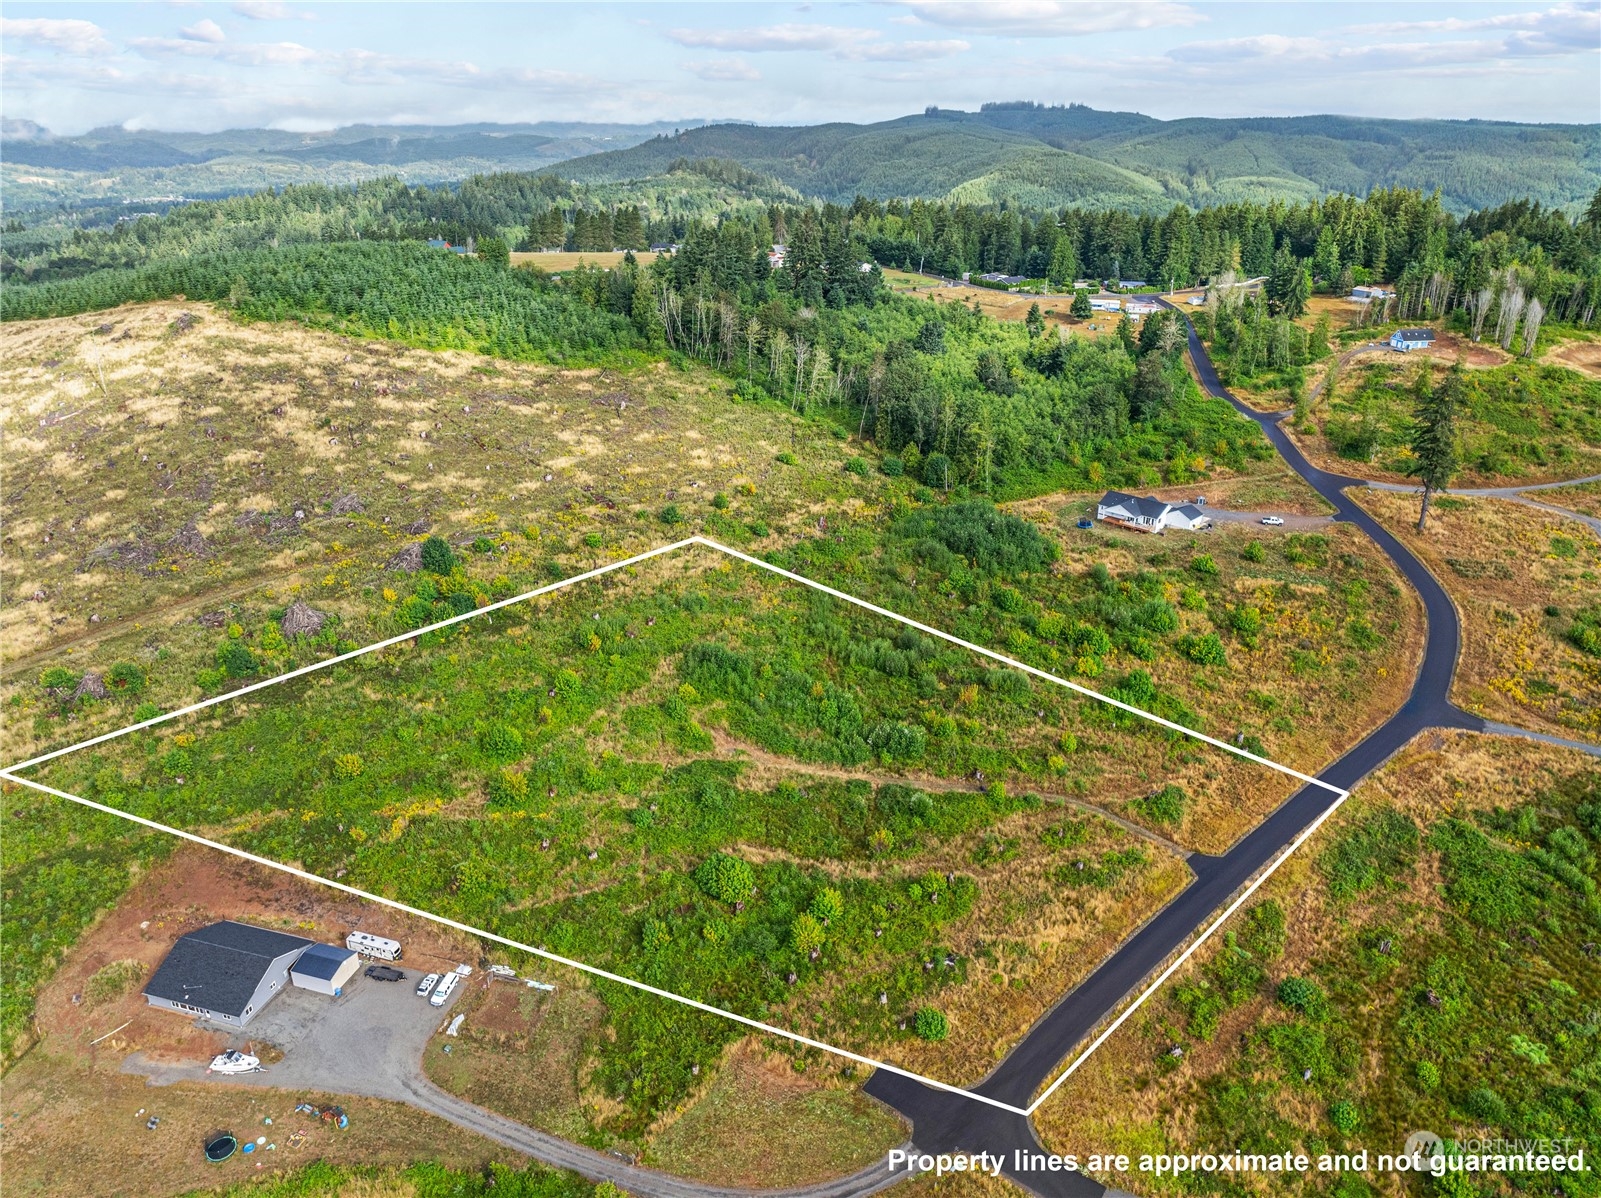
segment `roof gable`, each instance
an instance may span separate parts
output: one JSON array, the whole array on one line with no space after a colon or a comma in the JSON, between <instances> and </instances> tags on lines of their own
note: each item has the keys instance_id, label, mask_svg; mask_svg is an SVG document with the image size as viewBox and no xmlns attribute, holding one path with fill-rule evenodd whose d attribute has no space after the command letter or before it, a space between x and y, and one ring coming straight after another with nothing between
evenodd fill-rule
<instances>
[{"instance_id":1,"label":"roof gable","mask_svg":"<svg viewBox=\"0 0 1601 1198\"><path fill-rule=\"evenodd\" d=\"M229 1016L240 1017L275 959L308 947L312 942L304 938L227 920L181 936L143 989L145 996L191 1005Z\"/></svg>"}]
</instances>

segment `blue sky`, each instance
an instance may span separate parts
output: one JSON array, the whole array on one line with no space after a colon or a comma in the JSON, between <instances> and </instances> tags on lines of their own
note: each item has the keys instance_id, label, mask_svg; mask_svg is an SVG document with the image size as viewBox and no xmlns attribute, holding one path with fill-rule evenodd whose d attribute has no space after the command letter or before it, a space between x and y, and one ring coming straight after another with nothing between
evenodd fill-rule
<instances>
[{"instance_id":1,"label":"blue sky","mask_svg":"<svg viewBox=\"0 0 1601 1198\"><path fill-rule=\"evenodd\" d=\"M70 134L100 125L199 130L252 126L315 129L357 122L442 124L471 121L745 119L767 124L872 121L938 106L972 108L987 100L1027 99L1137 110L1161 117L1341 113L1376 116L1510 119L1591 123L1601 121L1601 11L1595 0L1555 3L1211 3L890 0L858 4L325 4L243 0L239 3L7 4L0 25L0 112Z\"/></svg>"}]
</instances>

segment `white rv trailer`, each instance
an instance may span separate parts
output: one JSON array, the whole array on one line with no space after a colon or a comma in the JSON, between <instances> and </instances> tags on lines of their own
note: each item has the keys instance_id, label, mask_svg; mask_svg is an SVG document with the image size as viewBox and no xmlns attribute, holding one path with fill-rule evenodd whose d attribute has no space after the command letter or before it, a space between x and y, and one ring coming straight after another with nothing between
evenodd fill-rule
<instances>
[{"instance_id":1,"label":"white rv trailer","mask_svg":"<svg viewBox=\"0 0 1601 1198\"><path fill-rule=\"evenodd\" d=\"M347 937L346 948L365 957L398 962L402 957L402 945L398 941L359 931L352 931Z\"/></svg>"}]
</instances>

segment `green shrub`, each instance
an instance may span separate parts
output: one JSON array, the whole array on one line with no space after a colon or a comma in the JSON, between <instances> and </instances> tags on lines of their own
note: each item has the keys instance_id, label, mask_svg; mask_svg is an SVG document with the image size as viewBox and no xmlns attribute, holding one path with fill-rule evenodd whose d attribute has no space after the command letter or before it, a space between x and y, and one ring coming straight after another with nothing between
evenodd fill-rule
<instances>
[{"instance_id":1,"label":"green shrub","mask_svg":"<svg viewBox=\"0 0 1601 1198\"><path fill-rule=\"evenodd\" d=\"M711 499L711 505L716 509L720 511L726 510L730 505L730 501L725 493L720 492L716 492Z\"/></svg>"},{"instance_id":2,"label":"green shrub","mask_svg":"<svg viewBox=\"0 0 1601 1198\"><path fill-rule=\"evenodd\" d=\"M1468 1113L1487 1125L1500 1125L1506 1123L1508 1111L1505 1101L1495 1090L1488 1087L1480 1087L1471 1091L1464 1100L1463 1107Z\"/></svg>"},{"instance_id":3,"label":"green shrub","mask_svg":"<svg viewBox=\"0 0 1601 1198\"><path fill-rule=\"evenodd\" d=\"M775 459L778 463L786 465L793 466L797 464L797 457L791 452L786 451L778 453Z\"/></svg>"},{"instance_id":4,"label":"green shrub","mask_svg":"<svg viewBox=\"0 0 1601 1198\"><path fill-rule=\"evenodd\" d=\"M696 870L693 876L696 882L705 893L720 901L731 904L749 899L755 885L754 874L749 864L741 859L725 853L717 852L707 858Z\"/></svg>"},{"instance_id":5,"label":"green shrub","mask_svg":"<svg viewBox=\"0 0 1601 1198\"><path fill-rule=\"evenodd\" d=\"M134 663L126 662L118 662L110 667L105 677L105 682L109 690L131 696L137 695L143 692L147 684L147 677L143 669Z\"/></svg>"},{"instance_id":6,"label":"green shrub","mask_svg":"<svg viewBox=\"0 0 1601 1198\"><path fill-rule=\"evenodd\" d=\"M1205 576L1217 576L1220 572L1219 567L1212 555L1207 553L1196 556L1190 563L1190 568L1193 572Z\"/></svg>"},{"instance_id":7,"label":"green shrub","mask_svg":"<svg viewBox=\"0 0 1601 1198\"><path fill-rule=\"evenodd\" d=\"M215 656L216 664L228 678L237 679L247 677L256 673L259 667L257 660L248 647L239 641L227 640L219 647Z\"/></svg>"},{"instance_id":8,"label":"green shrub","mask_svg":"<svg viewBox=\"0 0 1601 1198\"><path fill-rule=\"evenodd\" d=\"M1319 865L1327 880L1330 897L1337 901L1344 901L1385 884L1400 883L1411 870L1420 842L1419 830L1406 815L1394 810L1383 810L1367 817L1345 832L1319 859Z\"/></svg>"},{"instance_id":9,"label":"green shrub","mask_svg":"<svg viewBox=\"0 0 1601 1198\"><path fill-rule=\"evenodd\" d=\"M1341 1134L1347 1136L1353 1135L1361 1129L1362 1121L1358 1106L1349 1100L1340 1100L1329 1109L1329 1120Z\"/></svg>"},{"instance_id":10,"label":"green shrub","mask_svg":"<svg viewBox=\"0 0 1601 1198\"><path fill-rule=\"evenodd\" d=\"M814 915L804 912L795 917L791 924L790 935L793 947L799 953L808 954L821 948L825 940L825 933L823 925Z\"/></svg>"},{"instance_id":11,"label":"green shrub","mask_svg":"<svg viewBox=\"0 0 1601 1198\"><path fill-rule=\"evenodd\" d=\"M1269 960L1275 959L1282 955L1286 941L1286 924L1284 910L1275 899L1267 899L1254 906L1248 914L1245 927L1241 934L1241 944L1254 956Z\"/></svg>"},{"instance_id":12,"label":"green shrub","mask_svg":"<svg viewBox=\"0 0 1601 1198\"><path fill-rule=\"evenodd\" d=\"M1186 634L1178 643L1179 652L1193 663L1210 666L1222 666L1227 664L1226 651L1217 633L1207 633L1203 635Z\"/></svg>"},{"instance_id":13,"label":"green shrub","mask_svg":"<svg viewBox=\"0 0 1601 1198\"><path fill-rule=\"evenodd\" d=\"M65 690L69 691L77 687L81 677L79 674L60 666L52 666L44 671L40 677L40 685L48 690Z\"/></svg>"},{"instance_id":14,"label":"green shrub","mask_svg":"<svg viewBox=\"0 0 1601 1198\"><path fill-rule=\"evenodd\" d=\"M364 765L362 757L356 753L347 753L335 757L333 763L333 772L336 778L343 780L349 780L357 778L363 773Z\"/></svg>"},{"instance_id":15,"label":"green shrub","mask_svg":"<svg viewBox=\"0 0 1601 1198\"><path fill-rule=\"evenodd\" d=\"M486 782L486 793L490 802L498 804L513 805L520 803L526 799L529 793L529 783L525 774L508 768L503 768L490 775Z\"/></svg>"},{"instance_id":16,"label":"green shrub","mask_svg":"<svg viewBox=\"0 0 1601 1198\"><path fill-rule=\"evenodd\" d=\"M814 895L809 907L809 912L826 926L843 916L844 909L843 898L839 890L832 887L825 887Z\"/></svg>"},{"instance_id":17,"label":"green shrub","mask_svg":"<svg viewBox=\"0 0 1601 1198\"><path fill-rule=\"evenodd\" d=\"M133 714L133 723L140 723L157 718L162 714L160 707L152 702L145 702L138 705Z\"/></svg>"},{"instance_id":18,"label":"green shrub","mask_svg":"<svg viewBox=\"0 0 1601 1198\"><path fill-rule=\"evenodd\" d=\"M1283 979L1277 988L1276 995L1281 1004L1306 1016L1315 1021L1320 1021L1328 1015L1328 999L1323 989L1314 982L1296 975Z\"/></svg>"},{"instance_id":19,"label":"green shrub","mask_svg":"<svg viewBox=\"0 0 1601 1198\"><path fill-rule=\"evenodd\" d=\"M1153 794L1132 802L1128 805L1135 812L1154 823L1167 826L1177 826L1182 822L1189 799L1187 793L1176 784L1167 784Z\"/></svg>"},{"instance_id":20,"label":"green shrub","mask_svg":"<svg viewBox=\"0 0 1601 1198\"><path fill-rule=\"evenodd\" d=\"M486 536L479 536L474 539L471 547L474 552L481 554L492 554L495 550L495 542Z\"/></svg>"},{"instance_id":21,"label":"green shrub","mask_svg":"<svg viewBox=\"0 0 1601 1198\"><path fill-rule=\"evenodd\" d=\"M670 526L683 522L684 517L679 507L675 503L670 503L661 508L657 518L663 523Z\"/></svg>"},{"instance_id":22,"label":"green shrub","mask_svg":"<svg viewBox=\"0 0 1601 1198\"><path fill-rule=\"evenodd\" d=\"M921 474L923 481L931 487L947 490L951 487L951 462L948 456L942 453L932 453L927 456L923 463Z\"/></svg>"},{"instance_id":23,"label":"green shrub","mask_svg":"<svg viewBox=\"0 0 1601 1198\"><path fill-rule=\"evenodd\" d=\"M1264 546L1258 541L1253 540L1247 544L1241 552L1241 556L1244 560L1255 563L1260 563L1266 560L1266 554Z\"/></svg>"},{"instance_id":24,"label":"green shrub","mask_svg":"<svg viewBox=\"0 0 1601 1198\"><path fill-rule=\"evenodd\" d=\"M848 459L844 465L844 471L860 477L866 477L871 473L869 463L863 458L858 456Z\"/></svg>"},{"instance_id":25,"label":"green shrub","mask_svg":"<svg viewBox=\"0 0 1601 1198\"><path fill-rule=\"evenodd\" d=\"M905 463L899 457L889 457L884 459L881 465L882 473L889 477L902 477L905 472Z\"/></svg>"},{"instance_id":26,"label":"green shrub","mask_svg":"<svg viewBox=\"0 0 1601 1198\"><path fill-rule=\"evenodd\" d=\"M516 728L503 724L494 724L482 730L479 736L480 747L486 755L493 759L502 760L512 760L522 755L524 744L523 734Z\"/></svg>"},{"instance_id":27,"label":"green shrub","mask_svg":"<svg viewBox=\"0 0 1601 1198\"><path fill-rule=\"evenodd\" d=\"M1439 1068L1433 1061L1421 1060L1415 1063L1414 1074L1418 1089L1426 1093L1432 1093L1438 1090L1442 1081L1442 1076Z\"/></svg>"},{"instance_id":28,"label":"green shrub","mask_svg":"<svg viewBox=\"0 0 1601 1198\"><path fill-rule=\"evenodd\" d=\"M454 570L456 563L455 555L448 542L438 535L431 535L422 542L421 559L422 567L428 572L438 575L448 575Z\"/></svg>"},{"instance_id":29,"label":"green shrub","mask_svg":"<svg viewBox=\"0 0 1601 1198\"><path fill-rule=\"evenodd\" d=\"M926 1041L936 1042L946 1040L949 1034L949 1022L944 1013L930 1007L922 1007L915 1013L912 1030L917 1037Z\"/></svg>"}]
</instances>

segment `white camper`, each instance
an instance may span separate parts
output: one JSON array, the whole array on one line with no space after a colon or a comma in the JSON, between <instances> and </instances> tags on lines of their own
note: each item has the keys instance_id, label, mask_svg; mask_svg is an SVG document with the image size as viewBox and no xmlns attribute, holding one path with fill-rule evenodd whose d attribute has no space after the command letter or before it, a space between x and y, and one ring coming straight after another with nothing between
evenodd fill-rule
<instances>
[{"instance_id":1,"label":"white camper","mask_svg":"<svg viewBox=\"0 0 1601 1198\"><path fill-rule=\"evenodd\" d=\"M365 957L398 962L402 957L402 945L398 941L359 931L353 931L347 936L346 948Z\"/></svg>"}]
</instances>

